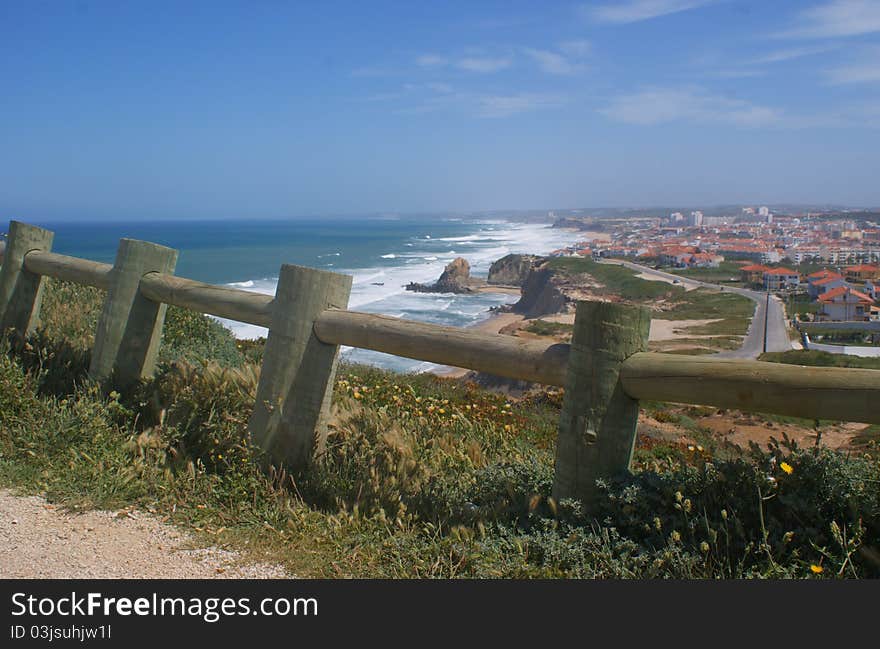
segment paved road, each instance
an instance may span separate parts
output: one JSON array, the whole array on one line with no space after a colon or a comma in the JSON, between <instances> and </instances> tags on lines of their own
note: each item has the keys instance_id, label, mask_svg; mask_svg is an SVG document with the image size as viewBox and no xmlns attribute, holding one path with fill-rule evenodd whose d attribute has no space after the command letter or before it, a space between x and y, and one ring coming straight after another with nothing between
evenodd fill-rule
<instances>
[{"instance_id":1,"label":"paved road","mask_svg":"<svg viewBox=\"0 0 880 649\"><path fill-rule=\"evenodd\" d=\"M793 348L789 336L782 301L772 295L768 302L766 293L737 287L723 286L695 280L625 261L609 260L601 263L615 263L645 274L664 279L677 279L685 287L722 289L742 295L756 302L756 309L741 349L717 353L718 358L732 358L753 359L758 357L764 350L765 324L766 322L767 351L788 351Z\"/></svg>"}]
</instances>

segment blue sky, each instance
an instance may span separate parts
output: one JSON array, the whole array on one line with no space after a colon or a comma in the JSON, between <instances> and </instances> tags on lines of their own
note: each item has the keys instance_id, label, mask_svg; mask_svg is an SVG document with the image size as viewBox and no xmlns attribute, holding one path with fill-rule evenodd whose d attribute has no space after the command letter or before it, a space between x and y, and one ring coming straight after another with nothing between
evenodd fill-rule
<instances>
[{"instance_id":1,"label":"blue sky","mask_svg":"<svg viewBox=\"0 0 880 649\"><path fill-rule=\"evenodd\" d=\"M746 202L833 202L859 206L880 206L880 0L638 0L587 2L203 2L4 2L0 3L0 218L122 218L249 217L601 206L695 205Z\"/></svg>"}]
</instances>

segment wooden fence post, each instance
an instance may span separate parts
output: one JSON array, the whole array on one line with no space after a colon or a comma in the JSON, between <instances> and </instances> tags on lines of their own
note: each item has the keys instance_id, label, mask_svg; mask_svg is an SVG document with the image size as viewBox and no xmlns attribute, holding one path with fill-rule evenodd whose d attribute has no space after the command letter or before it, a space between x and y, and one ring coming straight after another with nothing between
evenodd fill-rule
<instances>
[{"instance_id":1,"label":"wooden fence post","mask_svg":"<svg viewBox=\"0 0 880 649\"><path fill-rule=\"evenodd\" d=\"M266 454L267 463L288 466L295 469L305 467L322 447L326 436L326 423L333 389L339 346L320 342L314 331L314 324L321 312L331 308L346 309L352 282L351 276L292 265L282 265L272 309L271 325L265 348L253 414L248 423L254 443Z\"/></svg>"},{"instance_id":2,"label":"wooden fence post","mask_svg":"<svg viewBox=\"0 0 880 649\"><path fill-rule=\"evenodd\" d=\"M38 323L44 278L40 275L27 271L24 267L25 256L31 251L50 251L54 236L53 232L31 225L16 221L11 221L0 275L0 332L4 332L11 327L22 338L33 332Z\"/></svg>"},{"instance_id":3,"label":"wooden fence post","mask_svg":"<svg viewBox=\"0 0 880 649\"><path fill-rule=\"evenodd\" d=\"M630 355L647 349L651 316L649 309L604 302L578 302L557 444L553 493L555 499L571 498L581 500L588 510L597 495L596 481L628 470L632 456L639 410L638 401L626 395L619 379L621 365Z\"/></svg>"},{"instance_id":4,"label":"wooden fence post","mask_svg":"<svg viewBox=\"0 0 880 649\"><path fill-rule=\"evenodd\" d=\"M177 250L148 242L122 238L110 278L110 285L97 328L89 373L95 380L104 381L112 378L117 386L124 389L141 379L151 376L155 367L167 305L151 301L139 292L139 282L144 275L152 272L173 273L178 255Z\"/></svg>"}]
</instances>

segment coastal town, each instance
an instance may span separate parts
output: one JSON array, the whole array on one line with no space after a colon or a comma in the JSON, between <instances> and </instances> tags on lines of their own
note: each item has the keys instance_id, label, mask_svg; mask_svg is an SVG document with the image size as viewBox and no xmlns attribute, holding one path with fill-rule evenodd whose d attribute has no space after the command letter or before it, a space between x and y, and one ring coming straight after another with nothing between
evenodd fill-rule
<instances>
[{"instance_id":1,"label":"coastal town","mask_svg":"<svg viewBox=\"0 0 880 649\"><path fill-rule=\"evenodd\" d=\"M802 320L812 322L880 322L880 213L774 213L766 206L740 208L739 212L723 215L706 216L702 211L674 212L662 217L633 217L613 219L567 217L556 221L555 226L583 230L591 235L566 248L554 251L553 256L590 257L594 259L624 259L637 264L697 278L711 279L715 283L765 290L785 298Z\"/></svg>"}]
</instances>

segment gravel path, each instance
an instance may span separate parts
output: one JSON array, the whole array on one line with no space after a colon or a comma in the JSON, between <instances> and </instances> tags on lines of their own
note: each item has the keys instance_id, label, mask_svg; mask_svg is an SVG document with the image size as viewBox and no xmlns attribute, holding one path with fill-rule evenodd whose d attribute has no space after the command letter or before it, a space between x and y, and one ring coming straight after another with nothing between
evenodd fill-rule
<instances>
[{"instance_id":1,"label":"gravel path","mask_svg":"<svg viewBox=\"0 0 880 649\"><path fill-rule=\"evenodd\" d=\"M193 538L147 514L125 510L121 512L95 511L80 513L67 513L39 497L14 495L6 490L0 490L0 578L195 578L287 578L291 577L281 566L266 564L245 564L236 553L213 547L195 549Z\"/></svg>"}]
</instances>

